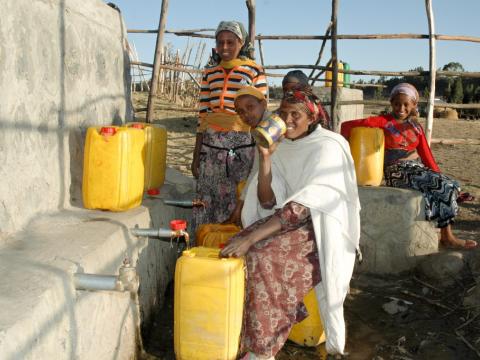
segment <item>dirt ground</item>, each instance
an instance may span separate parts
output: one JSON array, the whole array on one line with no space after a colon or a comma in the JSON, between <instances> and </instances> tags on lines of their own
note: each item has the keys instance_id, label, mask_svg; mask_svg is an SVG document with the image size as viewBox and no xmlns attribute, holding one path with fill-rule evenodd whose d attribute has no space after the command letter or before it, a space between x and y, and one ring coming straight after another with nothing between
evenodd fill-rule
<instances>
[{"instance_id":1,"label":"dirt ground","mask_svg":"<svg viewBox=\"0 0 480 360\"><path fill-rule=\"evenodd\" d=\"M349 354L348 359L479 359L480 355L480 316L476 317L480 309L462 306L462 298L470 293L475 284L472 274L466 272L462 280L447 288L428 283L411 274L395 277L383 277L367 275L354 276L351 283L351 291L345 303L345 311L348 333L346 350ZM460 238L480 240L480 145L455 145L433 144L432 151L442 171L460 182L464 191L476 196L474 201L460 204L460 211L455 224L455 232ZM155 114L155 122L164 125L168 131L168 141L167 164L191 177L189 169L195 140L196 114L160 110L167 102L158 101ZM172 309L172 297L171 290L167 292L167 301L149 337L145 342L149 353L153 359L173 359L172 319L169 315ZM480 140L480 121L434 119L433 138L450 139L469 139ZM326 359L325 347L304 348L288 342L276 359ZM382 305L394 299L400 299L406 310L391 316L382 309ZM136 93L133 98L135 108L146 108L146 94ZM480 259L480 250L470 251L469 255ZM366 108L365 116L374 113L380 109ZM145 120L145 113L137 113L137 121Z\"/></svg>"}]
</instances>

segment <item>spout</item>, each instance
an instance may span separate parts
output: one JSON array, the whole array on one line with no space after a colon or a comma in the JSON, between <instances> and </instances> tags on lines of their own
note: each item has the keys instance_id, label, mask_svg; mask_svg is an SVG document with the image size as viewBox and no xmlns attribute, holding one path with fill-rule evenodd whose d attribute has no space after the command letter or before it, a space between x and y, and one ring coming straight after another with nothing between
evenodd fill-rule
<instances>
[{"instance_id":1,"label":"spout","mask_svg":"<svg viewBox=\"0 0 480 360\"><path fill-rule=\"evenodd\" d=\"M125 259L123 265L120 267L118 276L114 275L104 275L81 273L74 273L74 285L77 290L88 290L93 291L97 290L112 291L120 291L137 292L139 285L139 279L135 267L130 266L128 259Z\"/></svg>"}]
</instances>

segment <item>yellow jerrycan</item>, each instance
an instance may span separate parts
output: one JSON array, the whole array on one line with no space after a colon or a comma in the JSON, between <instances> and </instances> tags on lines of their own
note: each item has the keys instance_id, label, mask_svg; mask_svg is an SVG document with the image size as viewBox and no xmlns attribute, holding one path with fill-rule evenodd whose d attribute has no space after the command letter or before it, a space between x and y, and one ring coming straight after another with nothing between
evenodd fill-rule
<instances>
[{"instance_id":1,"label":"yellow jerrycan","mask_svg":"<svg viewBox=\"0 0 480 360\"><path fill-rule=\"evenodd\" d=\"M145 141L143 132L134 128L108 126L104 127L91 127L87 129L84 153L84 160L82 190L84 208L115 211L124 211L139 206L142 200L144 183L144 171L143 154Z\"/></svg>"},{"instance_id":2,"label":"yellow jerrycan","mask_svg":"<svg viewBox=\"0 0 480 360\"><path fill-rule=\"evenodd\" d=\"M295 324L292 328L290 333L288 339L302 346L314 347L325 341L325 334L319 311L314 288L304 297L304 303L307 309L309 316L299 323Z\"/></svg>"},{"instance_id":3,"label":"yellow jerrycan","mask_svg":"<svg viewBox=\"0 0 480 360\"><path fill-rule=\"evenodd\" d=\"M128 123L126 127L131 127L144 130L145 139L145 172L144 179L145 177L144 189L146 190L159 188L164 184L166 168L167 144L167 132L164 126L146 123L135 122L133 123Z\"/></svg>"},{"instance_id":4,"label":"yellow jerrycan","mask_svg":"<svg viewBox=\"0 0 480 360\"><path fill-rule=\"evenodd\" d=\"M218 248L222 245L226 243L231 237L238 233L241 229L240 227L234 224L203 224L198 227L196 234L196 245L201 246L213 248Z\"/></svg>"},{"instance_id":5,"label":"yellow jerrycan","mask_svg":"<svg viewBox=\"0 0 480 360\"><path fill-rule=\"evenodd\" d=\"M182 256L177 261L175 271L174 308L174 348L177 360L211 360L215 359L228 360L236 359L239 347L242 325L245 284L244 261L240 258L219 259L219 249L200 247L195 247L183 252Z\"/></svg>"},{"instance_id":6,"label":"yellow jerrycan","mask_svg":"<svg viewBox=\"0 0 480 360\"><path fill-rule=\"evenodd\" d=\"M384 150L384 134L382 129L378 128L356 127L351 130L349 141L351 153L354 161L358 185L377 186L381 185L383 174Z\"/></svg>"},{"instance_id":7,"label":"yellow jerrycan","mask_svg":"<svg viewBox=\"0 0 480 360\"><path fill-rule=\"evenodd\" d=\"M328 69L325 73L325 87L332 87L333 71L329 70ZM337 81L338 87L343 87L344 75L344 73L342 73L338 72ZM338 64L338 68L339 70L343 70L343 64L340 60L336 63Z\"/></svg>"}]
</instances>

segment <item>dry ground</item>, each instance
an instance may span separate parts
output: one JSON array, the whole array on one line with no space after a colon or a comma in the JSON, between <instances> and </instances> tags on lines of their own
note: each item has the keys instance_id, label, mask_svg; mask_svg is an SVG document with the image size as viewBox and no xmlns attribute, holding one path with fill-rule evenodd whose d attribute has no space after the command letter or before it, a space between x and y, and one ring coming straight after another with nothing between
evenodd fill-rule
<instances>
[{"instance_id":1,"label":"dry ground","mask_svg":"<svg viewBox=\"0 0 480 360\"><path fill-rule=\"evenodd\" d=\"M480 358L480 317L463 327L460 336L452 331L473 316L475 309L465 309L460 306L463 296L474 284L472 277L467 274L464 280L447 289L436 291L432 290L424 296L427 300L421 300L406 296L402 293L405 289L418 293L422 288L411 274L400 277L386 277L358 276L353 279L351 293L348 297L345 306L348 334L347 350L350 354L349 359L473 359ZM437 162L444 173L458 180L462 185L462 190L470 193L476 197L475 201L460 204L460 212L455 227L460 237L480 240L480 145L449 145L433 144L432 149ZM167 159L168 165L179 170L188 176L192 176L189 171L195 137L196 119L194 114L160 110L163 102L160 101L155 114L155 122L164 125L168 131L168 148ZM480 140L480 121L434 119L433 138L470 139ZM172 359L171 332L171 319L163 316L159 321L148 342L151 354L162 359ZM292 359L322 359L326 356L323 347L307 349L288 343L277 358L281 360ZM406 312L393 316L382 310L382 304L388 302L391 297L404 299L413 303ZM146 95L136 93L134 97L134 108L146 108ZM146 113L137 113L137 121L142 121ZM165 316L171 309L171 303L162 311ZM369 114L380 109L366 109ZM462 337L475 349L470 349ZM436 303L427 303L428 298ZM480 257L478 250L475 256ZM445 306L453 310L446 310Z\"/></svg>"}]
</instances>

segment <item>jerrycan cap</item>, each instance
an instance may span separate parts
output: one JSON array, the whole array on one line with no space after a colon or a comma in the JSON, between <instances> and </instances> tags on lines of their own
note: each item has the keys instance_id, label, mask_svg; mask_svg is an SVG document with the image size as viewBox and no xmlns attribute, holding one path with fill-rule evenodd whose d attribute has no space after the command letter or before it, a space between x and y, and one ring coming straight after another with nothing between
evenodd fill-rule
<instances>
[{"instance_id":1,"label":"jerrycan cap","mask_svg":"<svg viewBox=\"0 0 480 360\"><path fill-rule=\"evenodd\" d=\"M152 188L147 190L147 194L152 196L155 195L159 195L160 193L159 189L157 188Z\"/></svg>"},{"instance_id":2,"label":"jerrycan cap","mask_svg":"<svg viewBox=\"0 0 480 360\"><path fill-rule=\"evenodd\" d=\"M143 129L144 127L144 125L140 123L134 123L130 126L133 128L139 129Z\"/></svg>"},{"instance_id":3,"label":"jerrycan cap","mask_svg":"<svg viewBox=\"0 0 480 360\"><path fill-rule=\"evenodd\" d=\"M170 223L170 229L174 231L183 230L184 230L187 228L187 224L186 220L177 219L175 220L171 220Z\"/></svg>"},{"instance_id":4,"label":"jerrycan cap","mask_svg":"<svg viewBox=\"0 0 480 360\"><path fill-rule=\"evenodd\" d=\"M114 135L116 132L116 128L114 127L102 127L100 131L100 133L101 135L110 136Z\"/></svg>"},{"instance_id":5,"label":"jerrycan cap","mask_svg":"<svg viewBox=\"0 0 480 360\"><path fill-rule=\"evenodd\" d=\"M224 243L220 243L218 247L220 248L218 249L223 249L224 248L226 244Z\"/></svg>"}]
</instances>

